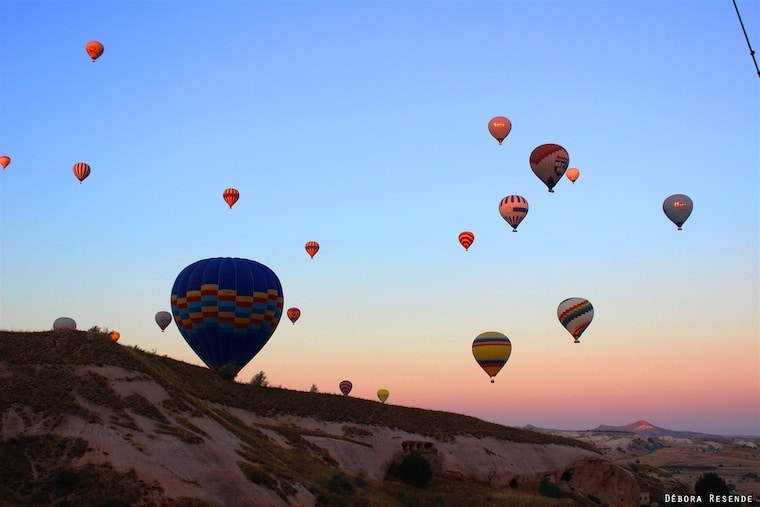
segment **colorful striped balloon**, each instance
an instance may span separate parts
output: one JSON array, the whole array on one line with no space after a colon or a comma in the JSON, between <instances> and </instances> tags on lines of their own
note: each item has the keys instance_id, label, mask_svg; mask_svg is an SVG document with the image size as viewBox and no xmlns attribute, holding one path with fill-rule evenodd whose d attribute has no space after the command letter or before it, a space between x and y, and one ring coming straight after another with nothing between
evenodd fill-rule
<instances>
[{"instance_id":1,"label":"colorful striped balloon","mask_svg":"<svg viewBox=\"0 0 760 507\"><path fill-rule=\"evenodd\" d=\"M516 232L518 226L526 216L529 208L527 200L523 197L518 195L508 195L499 202L499 212L503 219L509 223L512 227L514 232Z\"/></svg>"},{"instance_id":2,"label":"colorful striped balloon","mask_svg":"<svg viewBox=\"0 0 760 507\"><path fill-rule=\"evenodd\" d=\"M495 377L507 362L511 354L511 341L507 336L501 333L492 331L479 334L474 340L472 344L472 352L475 359L480 366L491 378L491 383L495 383L493 377Z\"/></svg>"},{"instance_id":3,"label":"colorful striped balloon","mask_svg":"<svg viewBox=\"0 0 760 507\"><path fill-rule=\"evenodd\" d=\"M594 310L592 305L587 299L576 297L566 299L560 303L557 309L557 315L560 322L574 338L574 343L579 343L579 338L590 324L594 315Z\"/></svg>"},{"instance_id":4,"label":"colorful striped balloon","mask_svg":"<svg viewBox=\"0 0 760 507\"><path fill-rule=\"evenodd\" d=\"M81 183L84 179L88 177L91 171L91 169L89 165L83 162L79 162L73 165L73 172L75 176Z\"/></svg>"},{"instance_id":5,"label":"colorful striped balloon","mask_svg":"<svg viewBox=\"0 0 760 507\"><path fill-rule=\"evenodd\" d=\"M238 190L234 188L226 188L223 193L223 197L224 201L228 204L230 209L232 208L234 204L238 201L240 195Z\"/></svg>"},{"instance_id":6,"label":"colorful striped balloon","mask_svg":"<svg viewBox=\"0 0 760 507\"><path fill-rule=\"evenodd\" d=\"M211 258L198 261L184 268L175 280L171 293L171 307L175 322L187 343L209 368L218 373L221 368L232 368L236 374L264 347L276 329L283 311L283 292L279 279L269 267L255 261L238 258Z\"/></svg>"},{"instance_id":7,"label":"colorful striped balloon","mask_svg":"<svg viewBox=\"0 0 760 507\"><path fill-rule=\"evenodd\" d=\"M305 245L305 249L312 259L313 259L314 255L318 252L320 247L318 243L315 241L308 241Z\"/></svg>"},{"instance_id":8,"label":"colorful striped balloon","mask_svg":"<svg viewBox=\"0 0 760 507\"><path fill-rule=\"evenodd\" d=\"M474 234L469 231L464 231L459 234L458 238L460 243L465 249L467 251L474 241Z\"/></svg>"},{"instance_id":9,"label":"colorful striped balloon","mask_svg":"<svg viewBox=\"0 0 760 507\"><path fill-rule=\"evenodd\" d=\"M535 148L532 152L529 158L529 163L531 168L538 178L546 184L549 192L553 192L553 188L563 176L569 165L569 154L562 146L555 144L544 144Z\"/></svg>"},{"instance_id":10,"label":"colorful striped balloon","mask_svg":"<svg viewBox=\"0 0 760 507\"><path fill-rule=\"evenodd\" d=\"M344 380L339 383L340 392L341 391L344 396L348 396L352 389L352 382L348 380Z\"/></svg>"}]
</instances>

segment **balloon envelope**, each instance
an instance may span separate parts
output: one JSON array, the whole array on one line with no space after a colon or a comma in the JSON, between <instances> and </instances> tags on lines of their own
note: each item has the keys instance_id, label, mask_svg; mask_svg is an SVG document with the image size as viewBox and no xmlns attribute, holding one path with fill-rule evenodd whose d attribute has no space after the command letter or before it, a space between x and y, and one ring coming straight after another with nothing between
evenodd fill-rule
<instances>
[{"instance_id":1,"label":"balloon envelope","mask_svg":"<svg viewBox=\"0 0 760 507\"><path fill-rule=\"evenodd\" d=\"M472 344L472 352L476 361L480 366L491 378L491 382L494 382L493 377L495 377L507 362L511 354L511 342L507 336L501 333L493 331L480 333L474 340Z\"/></svg>"},{"instance_id":2,"label":"balloon envelope","mask_svg":"<svg viewBox=\"0 0 760 507\"><path fill-rule=\"evenodd\" d=\"M53 326L53 330L57 331L60 330L76 330L76 323L73 318L65 317L60 317L54 320Z\"/></svg>"},{"instance_id":3,"label":"balloon envelope","mask_svg":"<svg viewBox=\"0 0 760 507\"><path fill-rule=\"evenodd\" d=\"M507 118L503 116L496 116L489 121L488 128L491 135L497 140L499 145L502 145L503 140L507 137L511 130L512 126L511 121Z\"/></svg>"},{"instance_id":4,"label":"balloon envelope","mask_svg":"<svg viewBox=\"0 0 760 507\"><path fill-rule=\"evenodd\" d=\"M574 183L578 178L580 174L580 172L578 168L570 168L566 170L566 175L569 180Z\"/></svg>"},{"instance_id":5,"label":"balloon envelope","mask_svg":"<svg viewBox=\"0 0 760 507\"><path fill-rule=\"evenodd\" d=\"M86 52L91 58L93 62L103 54L104 48L103 44L97 41L89 41L86 45Z\"/></svg>"},{"instance_id":6,"label":"balloon envelope","mask_svg":"<svg viewBox=\"0 0 760 507\"><path fill-rule=\"evenodd\" d=\"M210 258L195 262L182 270L174 282L171 293L171 309L180 332L189 345L208 367L217 372L224 367L232 367L237 374L264 346L274 333L283 311L283 292L279 279L269 267L255 261L238 258Z\"/></svg>"},{"instance_id":7,"label":"balloon envelope","mask_svg":"<svg viewBox=\"0 0 760 507\"><path fill-rule=\"evenodd\" d=\"M301 314L301 310L295 307L292 307L287 310L287 315L293 324L297 321Z\"/></svg>"},{"instance_id":8,"label":"balloon envelope","mask_svg":"<svg viewBox=\"0 0 760 507\"><path fill-rule=\"evenodd\" d=\"M155 316L155 320L157 324L163 332L169 325L173 319L172 314L167 311L158 311Z\"/></svg>"},{"instance_id":9,"label":"balloon envelope","mask_svg":"<svg viewBox=\"0 0 760 507\"><path fill-rule=\"evenodd\" d=\"M305 245L305 249L312 259L313 259L314 256L318 251L320 247L318 243L315 241L308 241Z\"/></svg>"},{"instance_id":10,"label":"balloon envelope","mask_svg":"<svg viewBox=\"0 0 760 507\"><path fill-rule=\"evenodd\" d=\"M668 219L669 219L676 225L678 230L682 230L682 226L690 215L693 209L693 202L689 197L683 194L674 194L665 199L663 203L663 210Z\"/></svg>"},{"instance_id":11,"label":"balloon envelope","mask_svg":"<svg viewBox=\"0 0 760 507\"><path fill-rule=\"evenodd\" d=\"M79 162L73 165L73 172L75 176L81 183L84 179L88 177L91 171L91 169L89 165L83 162Z\"/></svg>"},{"instance_id":12,"label":"balloon envelope","mask_svg":"<svg viewBox=\"0 0 760 507\"><path fill-rule=\"evenodd\" d=\"M379 389L377 392L377 396L379 400L383 403L388 399L389 395L389 391L386 389Z\"/></svg>"},{"instance_id":13,"label":"balloon envelope","mask_svg":"<svg viewBox=\"0 0 760 507\"><path fill-rule=\"evenodd\" d=\"M513 227L513 232L516 232L518 226L526 216L529 208L527 200L523 197L518 195L509 195L502 199L499 204L499 212L503 219L509 223Z\"/></svg>"},{"instance_id":14,"label":"balloon envelope","mask_svg":"<svg viewBox=\"0 0 760 507\"><path fill-rule=\"evenodd\" d=\"M119 340L120 337L120 333L117 331L111 331L109 334L109 338L113 341L115 342Z\"/></svg>"},{"instance_id":15,"label":"balloon envelope","mask_svg":"<svg viewBox=\"0 0 760 507\"><path fill-rule=\"evenodd\" d=\"M544 144L535 148L532 152L529 158L529 163L531 168L538 178L545 183L548 188L549 192L553 192L553 188L558 182L564 174L569 164L569 154L562 146L555 144Z\"/></svg>"},{"instance_id":16,"label":"balloon envelope","mask_svg":"<svg viewBox=\"0 0 760 507\"><path fill-rule=\"evenodd\" d=\"M9 156L5 155L1 156L0 157L0 166L4 169L10 164L11 160Z\"/></svg>"},{"instance_id":17,"label":"balloon envelope","mask_svg":"<svg viewBox=\"0 0 760 507\"><path fill-rule=\"evenodd\" d=\"M344 380L339 383L340 392L341 391L343 395L347 396L350 392L352 389L352 382L348 380Z\"/></svg>"},{"instance_id":18,"label":"balloon envelope","mask_svg":"<svg viewBox=\"0 0 760 507\"><path fill-rule=\"evenodd\" d=\"M227 188L223 193L223 198L230 208L238 201L239 197L239 191L234 188Z\"/></svg>"},{"instance_id":19,"label":"balloon envelope","mask_svg":"<svg viewBox=\"0 0 760 507\"><path fill-rule=\"evenodd\" d=\"M459 234L458 238L460 243L465 249L467 251L471 245L474 241L474 234L469 231L464 231Z\"/></svg>"},{"instance_id":20,"label":"balloon envelope","mask_svg":"<svg viewBox=\"0 0 760 507\"><path fill-rule=\"evenodd\" d=\"M573 337L575 343L579 343L579 338L590 324L594 315L594 310L592 305L587 299L576 297L566 299L560 303L557 309L557 315L560 322Z\"/></svg>"}]
</instances>

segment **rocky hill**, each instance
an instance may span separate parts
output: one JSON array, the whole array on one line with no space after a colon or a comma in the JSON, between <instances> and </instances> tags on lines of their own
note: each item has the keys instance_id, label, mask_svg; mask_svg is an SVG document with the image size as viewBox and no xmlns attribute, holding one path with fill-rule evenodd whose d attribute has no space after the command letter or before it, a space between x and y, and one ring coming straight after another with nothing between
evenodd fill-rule
<instances>
[{"instance_id":1,"label":"rocky hill","mask_svg":"<svg viewBox=\"0 0 760 507\"><path fill-rule=\"evenodd\" d=\"M182 506L454 506L487 505L555 506L582 505L637 506L639 487L634 473L606 459L592 444L569 438L494 424L463 415L383 404L357 398L255 386L223 380L208 370L113 342L105 334L79 331L0 333L0 459L3 464L0 485L0 505L117 506L177 505ZM411 455L423 457L434 474L425 487L411 486L404 474L404 458Z\"/></svg>"}]
</instances>

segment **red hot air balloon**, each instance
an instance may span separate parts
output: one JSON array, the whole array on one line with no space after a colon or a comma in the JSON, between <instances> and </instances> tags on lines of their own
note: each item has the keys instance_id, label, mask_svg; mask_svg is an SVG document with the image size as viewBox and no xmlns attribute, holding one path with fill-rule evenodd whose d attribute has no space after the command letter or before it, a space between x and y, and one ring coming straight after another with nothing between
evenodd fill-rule
<instances>
[{"instance_id":1,"label":"red hot air balloon","mask_svg":"<svg viewBox=\"0 0 760 507\"><path fill-rule=\"evenodd\" d=\"M498 116L493 118L489 121L488 128L491 135L497 140L499 145L502 145L503 140L507 137L511 130L512 126L511 121L507 118L502 116Z\"/></svg>"},{"instance_id":2,"label":"red hot air balloon","mask_svg":"<svg viewBox=\"0 0 760 507\"><path fill-rule=\"evenodd\" d=\"M305 249L312 259L313 259L316 254L319 250L320 246L319 245L316 241L308 241L305 245Z\"/></svg>"},{"instance_id":3,"label":"red hot air balloon","mask_svg":"<svg viewBox=\"0 0 760 507\"><path fill-rule=\"evenodd\" d=\"M231 209L234 204L238 201L239 197L239 191L234 188L227 188L223 193L223 197L225 201Z\"/></svg>"},{"instance_id":4,"label":"red hot air balloon","mask_svg":"<svg viewBox=\"0 0 760 507\"><path fill-rule=\"evenodd\" d=\"M566 173L567 178L573 183L579 178L580 172L578 168L569 168Z\"/></svg>"},{"instance_id":5,"label":"red hot air balloon","mask_svg":"<svg viewBox=\"0 0 760 507\"><path fill-rule=\"evenodd\" d=\"M294 325L299 318L301 314L301 310L295 307L292 307L287 310L287 316Z\"/></svg>"},{"instance_id":6,"label":"red hot air balloon","mask_svg":"<svg viewBox=\"0 0 760 507\"><path fill-rule=\"evenodd\" d=\"M458 238L460 243L465 249L467 251L471 245L474 241L474 234L468 231L464 231L459 234Z\"/></svg>"},{"instance_id":7,"label":"red hot air balloon","mask_svg":"<svg viewBox=\"0 0 760 507\"><path fill-rule=\"evenodd\" d=\"M531 168L538 178L545 183L549 192L553 192L553 188L559 181L566 171L569 164L569 154L562 146L555 144L545 144L537 147L533 150L529 158L529 163Z\"/></svg>"},{"instance_id":8,"label":"red hot air balloon","mask_svg":"<svg viewBox=\"0 0 760 507\"><path fill-rule=\"evenodd\" d=\"M2 166L3 170L10 164L11 160L10 156L4 155L0 157L0 166Z\"/></svg>"},{"instance_id":9,"label":"red hot air balloon","mask_svg":"<svg viewBox=\"0 0 760 507\"><path fill-rule=\"evenodd\" d=\"M97 41L89 41L86 45L86 52L91 58L93 62L103 54L104 48L103 44Z\"/></svg>"},{"instance_id":10,"label":"red hot air balloon","mask_svg":"<svg viewBox=\"0 0 760 507\"><path fill-rule=\"evenodd\" d=\"M91 169L89 165L83 162L79 162L73 165L73 172L75 176L80 182L80 183L90 175Z\"/></svg>"}]
</instances>

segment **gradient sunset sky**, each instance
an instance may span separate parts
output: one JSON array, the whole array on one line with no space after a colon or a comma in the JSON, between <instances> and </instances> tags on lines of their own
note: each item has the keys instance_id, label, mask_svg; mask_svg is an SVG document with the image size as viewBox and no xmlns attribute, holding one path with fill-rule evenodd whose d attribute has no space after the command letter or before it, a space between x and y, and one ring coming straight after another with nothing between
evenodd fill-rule
<instances>
[{"instance_id":1,"label":"gradient sunset sky","mask_svg":"<svg viewBox=\"0 0 760 507\"><path fill-rule=\"evenodd\" d=\"M280 277L287 306L303 311L295 326L284 317L270 342L237 377L243 383L262 369L274 386L337 393L340 380L353 381L352 396L373 399L378 388L390 390L388 403L462 413L509 425L583 429L644 419L662 427L725 434L760 434L760 83L731 0L571 1L158 1L67 2L3 0L0 4L0 152L13 160L0 176L0 329L32 331L51 329L55 317L72 316L82 330L96 325L120 331L121 343L201 365L173 323L163 334L153 320L156 311L168 310L173 280L186 265L209 256L246 257L266 264ZM564 178L551 194L528 166L530 151L545 142L563 145L581 174L575 185ZM513 355L493 385L472 358L471 344L476 335L494 329L512 340ZM556 307L563 299L578 296L591 300L596 317L577 345L557 320ZM531 209L515 234L498 213L498 202L510 193L525 196ZM695 209L681 231L663 215L662 200L676 192L691 196ZM760 50L760 1L736 0L751 42ZM499 114L510 118L514 127L502 147L487 133L488 120ZM105 44L104 55L93 64L83 48L93 38ZM88 162L93 172L81 185L72 174L73 163ZM230 210L221 197L227 186L240 190L240 201ZM475 233L475 242L466 253L456 239L463 229ZM312 261L303 248L310 239L322 246Z\"/></svg>"}]
</instances>

